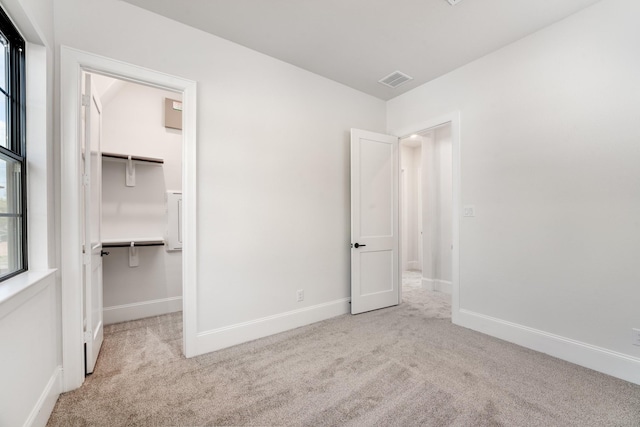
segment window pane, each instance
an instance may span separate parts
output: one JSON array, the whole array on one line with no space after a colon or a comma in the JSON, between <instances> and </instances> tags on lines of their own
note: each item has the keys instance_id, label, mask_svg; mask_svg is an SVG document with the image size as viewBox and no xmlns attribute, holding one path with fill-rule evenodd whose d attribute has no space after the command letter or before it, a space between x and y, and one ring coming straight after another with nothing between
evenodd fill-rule
<instances>
[{"instance_id":1,"label":"window pane","mask_svg":"<svg viewBox=\"0 0 640 427\"><path fill-rule=\"evenodd\" d=\"M22 242L21 238L22 232L22 218L16 217L0 217L0 277L22 269Z\"/></svg>"},{"instance_id":2,"label":"window pane","mask_svg":"<svg viewBox=\"0 0 640 427\"><path fill-rule=\"evenodd\" d=\"M20 163L4 155L0 154L0 215L13 214L21 214L21 180Z\"/></svg>"},{"instance_id":3,"label":"window pane","mask_svg":"<svg viewBox=\"0 0 640 427\"><path fill-rule=\"evenodd\" d=\"M9 144L8 135L8 127L9 120L7 112L8 110L8 97L0 92L0 146L7 148L10 148Z\"/></svg>"},{"instance_id":4,"label":"window pane","mask_svg":"<svg viewBox=\"0 0 640 427\"><path fill-rule=\"evenodd\" d=\"M7 40L0 33L0 88L6 92L8 87L8 76L7 67L8 63L7 59L9 48Z\"/></svg>"},{"instance_id":5,"label":"window pane","mask_svg":"<svg viewBox=\"0 0 640 427\"><path fill-rule=\"evenodd\" d=\"M26 198L23 186L26 176L23 144L25 128L24 51L23 53L24 41L17 30L0 7L0 282L13 274L26 270L27 264L26 231L27 225L25 215Z\"/></svg>"},{"instance_id":6,"label":"window pane","mask_svg":"<svg viewBox=\"0 0 640 427\"><path fill-rule=\"evenodd\" d=\"M0 277L22 269L22 249L23 219L21 215L21 185L22 181L21 172L21 163L0 153Z\"/></svg>"}]
</instances>

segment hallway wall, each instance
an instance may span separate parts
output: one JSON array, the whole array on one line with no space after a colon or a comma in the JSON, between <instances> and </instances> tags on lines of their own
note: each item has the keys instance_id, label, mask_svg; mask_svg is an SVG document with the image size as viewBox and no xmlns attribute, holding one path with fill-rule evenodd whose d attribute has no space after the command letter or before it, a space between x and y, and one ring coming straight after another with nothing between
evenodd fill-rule
<instances>
[{"instance_id":1,"label":"hallway wall","mask_svg":"<svg viewBox=\"0 0 640 427\"><path fill-rule=\"evenodd\" d=\"M421 182L421 147L406 144L401 141L401 163L402 175L401 192L401 205L402 254L402 270L422 270L421 247L421 202L422 198L421 193L422 189Z\"/></svg>"},{"instance_id":2,"label":"hallway wall","mask_svg":"<svg viewBox=\"0 0 640 427\"><path fill-rule=\"evenodd\" d=\"M423 135L422 152L423 171L422 176L423 197L422 202L423 222L422 226L423 232L422 238L423 252L423 286L429 289L448 293L452 293L452 167L452 150L451 127L447 125L435 129Z\"/></svg>"}]
</instances>

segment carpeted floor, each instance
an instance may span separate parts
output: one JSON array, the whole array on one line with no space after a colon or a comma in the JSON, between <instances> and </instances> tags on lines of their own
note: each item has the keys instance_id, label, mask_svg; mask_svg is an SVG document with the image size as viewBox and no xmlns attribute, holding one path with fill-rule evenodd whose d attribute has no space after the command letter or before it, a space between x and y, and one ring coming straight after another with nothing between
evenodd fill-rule
<instances>
[{"instance_id":1,"label":"carpeted floor","mask_svg":"<svg viewBox=\"0 0 640 427\"><path fill-rule=\"evenodd\" d=\"M181 317L179 313L108 326L95 373L88 377L81 388L61 396L49 421L49 426L279 425L290 426L601 426L640 426L640 387L608 376L453 325L451 321L448 295L425 291L415 282L405 284L403 291L404 302L399 306L354 316L346 315L192 359L181 356Z\"/></svg>"}]
</instances>

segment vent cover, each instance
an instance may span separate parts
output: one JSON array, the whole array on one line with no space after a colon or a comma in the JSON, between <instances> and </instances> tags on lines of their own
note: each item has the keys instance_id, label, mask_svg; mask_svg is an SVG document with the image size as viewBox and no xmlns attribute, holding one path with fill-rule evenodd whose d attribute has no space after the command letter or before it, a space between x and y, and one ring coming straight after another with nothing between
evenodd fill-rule
<instances>
[{"instance_id":1,"label":"vent cover","mask_svg":"<svg viewBox=\"0 0 640 427\"><path fill-rule=\"evenodd\" d=\"M463 0L447 0L449 4L453 6L457 4Z\"/></svg>"},{"instance_id":2,"label":"vent cover","mask_svg":"<svg viewBox=\"0 0 640 427\"><path fill-rule=\"evenodd\" d=\"M399 71L396 71L378 81L380 83L387 86L392 88L396 88L401 85L413 79L413 78Z\"/></svg>"}]
</instances>

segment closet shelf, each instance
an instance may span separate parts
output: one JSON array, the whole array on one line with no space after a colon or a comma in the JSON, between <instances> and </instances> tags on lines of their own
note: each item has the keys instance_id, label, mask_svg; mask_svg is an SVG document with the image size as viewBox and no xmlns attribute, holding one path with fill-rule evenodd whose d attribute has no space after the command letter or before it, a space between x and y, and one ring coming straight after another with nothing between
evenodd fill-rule
<instances>
[{"instance_id":1,"label":"closet shelf","mask_svg":"<svg viewBox=\"0 0 640 427\"><path fill-rule=\"evenodd\" d=\"M164 246L165 244L164 239L160 238L136 238L134 239L111 239L102 241L102 248L128 247L156 246Z\"/></svg>"},{"instance_id":2,"label":"closet shelf","mask_svg":"<svg viewBox=\"0 0 640 427\"><path fill-rule=\"evenodd\" d=\"M165 160L158 158L128 155L116 153L110 153L102 152L102 159L105 160L115 162L121 162L125 163L125 185L128 187L134 187L136 184L136 174L135 170L138 163L156 165L163 165Z\"/></svg>"},{"instance_id":3,"label":"closet shelf","mask_svg":"<svg viewBox=\"0 0 640 427\"><path fill-rule=\"evenodd\" d=\"M103 159L109 161L128 161L130 157L132 161L139 162L143 162L157 164L163 164L164 160L160 158L156 158L139 156L129 155L117 153L111 153L103 152L102 155Z\"/></svg>"}]
</instances>

